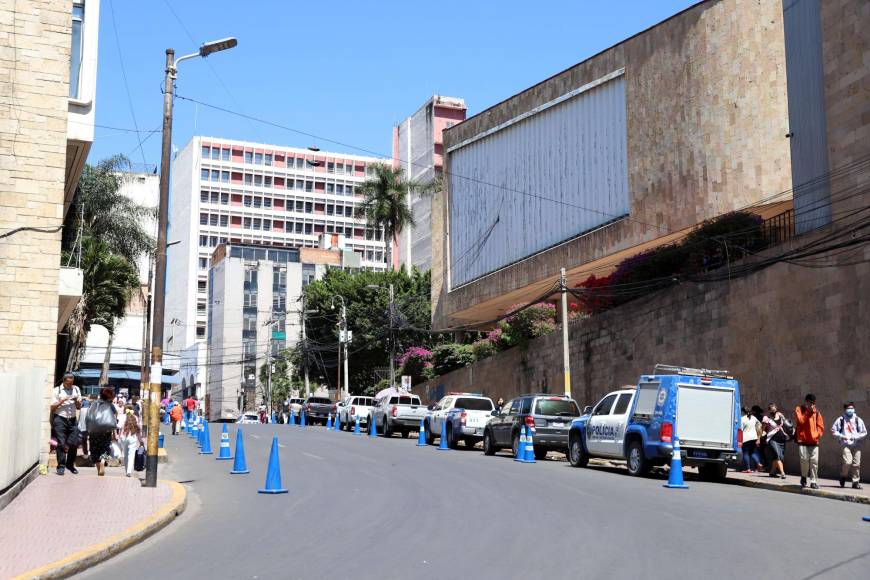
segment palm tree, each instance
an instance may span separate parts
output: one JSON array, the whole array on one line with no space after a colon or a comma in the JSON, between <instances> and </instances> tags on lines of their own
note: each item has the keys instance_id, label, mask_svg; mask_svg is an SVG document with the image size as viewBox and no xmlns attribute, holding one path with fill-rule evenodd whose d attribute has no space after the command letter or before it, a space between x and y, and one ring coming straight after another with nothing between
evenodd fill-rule
<instances>
[{"instance_id":1,"label":"palm tree","mask_svg":"<svg viewBox=\"0 0 870 580\"><path fill-rule=\"evenodd\" d=\"M401 168L394 169L379 163L374 169L374 176L357 186L356 190L365 197L355 213L357 218L365 218L369 227L383 230L386 243L386 259L389 269L393 270L392 251L393 240L405 227L415 225L413 214L408 204L408 195L411 190L425 191L429 188L428 184L421 184L405 178Z\"/></svg>"},{"instance_id":2,"label":"palm tree","mask_svg":"<svg viewBox=\"0 0 870 580\"><path fill-rule=\"evenodd\" d=\"M109 341L101 375L100 384L106 384L107 373L116 324L124 315L133 290L139 287L139 279L138 270L124 257L110 252L107 243L89 236L82 239L82 250L81 267L83 271L83 290L82 297L68 323L68 332L72 346L66 366L66 373L78 367L87 336L93 324L103 325L109 332Z\"/></svg>"},{"instance_id":3,"label":"palm tree","mask_svg":"<svg viewBox=\"0 0 870 580\"><path fill-rule=\"evenodd\" d=\"M156 216L156 209L144 206L121 193L120 189L126 179L125 172L130 170L130 161L124 155L115 155L99 162L94 166L86 165L82 173L73 202L64 225L63 248L67 251L73 251L78 237L90 236L107 244L108 251L121 256L134 265L142 254L150 254L154 248L154 240L149 228Z\"/></svg>"}]
</instances>

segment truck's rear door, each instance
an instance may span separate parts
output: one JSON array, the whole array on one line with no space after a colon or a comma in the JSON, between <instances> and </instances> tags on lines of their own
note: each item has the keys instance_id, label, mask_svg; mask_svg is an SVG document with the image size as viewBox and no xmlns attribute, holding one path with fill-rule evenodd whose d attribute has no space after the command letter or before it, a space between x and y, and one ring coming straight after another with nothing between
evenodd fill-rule
<instances>
[{"instance_id":1,"label":"truck's rear door","mask_svg":"<svg viewBox=\"0 0 870 580\"><path fill-rule=\"evenodd\" d=\"M677 383L677 395L675 435L679 438L681 445L687 447L700 447L714 449L733 449L734 426L735 388L700 384Z\"/></svg>"}]
</instances>

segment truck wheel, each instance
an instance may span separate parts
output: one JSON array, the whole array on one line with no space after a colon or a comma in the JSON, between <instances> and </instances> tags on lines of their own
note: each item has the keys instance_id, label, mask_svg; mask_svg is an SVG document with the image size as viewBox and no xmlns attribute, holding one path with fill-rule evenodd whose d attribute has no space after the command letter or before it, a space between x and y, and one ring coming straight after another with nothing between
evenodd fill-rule
<instances>
[{"instance_id":1,"label":"truck wheel","mask_svg":"<svg viewBox=\"0 0 870 580\"><path fill-rule=\"evenodd\" d=\"M424 427L425 441L427 445L434 445L434 436L432 432L428 421L425 421Z\"/></svg>"},{"instance_id":2,"label":"truck wheel","mask_svg":"<svg viewBox=\"0 0 870 580\"><path fill-rule=\"evenodd\" d=\"M402 438L403 438L407 439L409 436L409 431L407 430L401 430Z\"/></svg>"},{"instance_id":3,"label":"truck wheel","mask_svg":"<svg viewBox=\"0 0 870 580\"><path fill-rule=\"evenodd\" d=\"M516 457L519 447L519 439L520 437L518 432L515 432L512 437L512 454L515 458Z\"/></svg>"},{"instance_id":4,"label":"truck wheel","mask_svg":"<svg viewBox=\"0 0 870 580\"><path fill-rule=\"evenodd\" d=\"M727 472L727 465L723 463L711 463L699 466L699 474L702 480L713 482L721 482L726 478Z\"/></svg>"},{"instance_id":5,"label":"truck wheel","mask_svg":"<svg viewBox=\"0 0 870 580\"><path fill-rule=\"evenodd\" d=\"M546 458L548 450L537 447L534 448L534 453L535 459L539 461L547 459Z\"/></svg>"},{"instance_id":6,"label":"truck wheel","mask_svg":"<svg viewBox=\"0 0 870 580\"><path fill-rule=\"evenodd\" d=\"M452 426L448 425L447 430L447 446L451 449L456 449L458 446L458 440L453 432Z\"/></svg>"},{"instance_id":7,"label":"truck wheel","mask_svg":"<svg viewBox=\"0 0 870 580\"><path fill-rule=\"evenodd\" d=\"M585 467L588 465L589 457L585 452L580 435L578 434L570 436L570 441L568 454L568 458L571 465L575 467Z\"/></svg>"},{"instance_id":8,"label":"truck wheel","mask_svg":"<svg viewBox=\"0 0 870 580\"><path fill-rule=\"evenodd\" d=\"M650 467L650 462L646 459L641 442L636 439L629 444L627 462L629 474L633 476L639 476L646 475L649 471Z\"/></svg>"},{"instance_id":9,"label":"truck wheel","mask_svg":"<svg viewBox=\"0 0 870 580\"><path fill-rule=\"evenodd\" d=\"M493 438L491 432L487 429L484 434L483 443L483 450L485 455L490 456L494 455L497 450L494 444Z\"/></svg>"},{"instance_id":10,"label":"truck wheel","mask_svg":"<svg viewBox=\"0 0 870 580\"><path fill-rule=\"evenodd\" d=\"M388 438L393 436L392 435L392 431L386 418L385 417L383 428L383 436Z\"/></svg>"}]
</instances>

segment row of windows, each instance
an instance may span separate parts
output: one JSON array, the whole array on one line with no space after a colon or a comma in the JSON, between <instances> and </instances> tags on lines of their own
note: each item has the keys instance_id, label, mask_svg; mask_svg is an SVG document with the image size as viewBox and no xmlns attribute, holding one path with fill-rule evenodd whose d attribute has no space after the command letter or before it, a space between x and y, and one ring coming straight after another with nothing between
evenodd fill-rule
<instances>
[{"instance_id":1,"label":"row of windows","mask_svg":"<svg viewBox=\"0 0 870 580\"><path fill-rule=\"evenodd\" d=\"M329 183L321 181L314 182L310 180L292 179L286 179L286 189L294 189L307 192L320 191L330 194L350 196L354 195L354 186L350 184L336 183ZM273 182L273 177L268 175L244 173L243 178L243 184L249 186L270 188L274 185L285 187L283 178L276 178ZM230 172L203 168L201 172L201 180L217 183L230 183ZM275 182L281 179L280 183Z\"/></svg>"},{"instance_id":2,"label":"row of windows","mask_svg":"<svg viewBox=\"0 0 870 580\"><path fill-rule=\"evenodd\" d=\"M285 158L289 167L294 167L298 169L305 169L306 161L301 157L286 157L280 154L276 154L245 151L243 156L245 164L272 166L276 163L284 164ZM346 161L341 163L333 162L327 162L326 167L328 173L352 175L356 172L363 172L364 166L366 175L372 175L375 171L371 164L366 165L361 162ZM226 147L212 147L203 145L202 150L202 159L231 161L231 149Z\"/></svg>"},{"instance_id":3,"label":"row of windows","mask_svg":"<svg viewBox=\"0 0 870 580\"><path fill-rule=\"evenodd\" d=\"M272 209L276 202L270 197L265 197L246 195L242 197L242 205L246 207ZM206 191L202 190L200 196L201 203L208 203L224 205L229 205L230 199L230 194ZM314 213L314 202L309 201L288 199L285 203L288 212L309 213ZM349 205L325 204L325 215L335 215L353 218L355 206ZM207 224L201 221L202 226Z\"/></svg>"}]
</instances>

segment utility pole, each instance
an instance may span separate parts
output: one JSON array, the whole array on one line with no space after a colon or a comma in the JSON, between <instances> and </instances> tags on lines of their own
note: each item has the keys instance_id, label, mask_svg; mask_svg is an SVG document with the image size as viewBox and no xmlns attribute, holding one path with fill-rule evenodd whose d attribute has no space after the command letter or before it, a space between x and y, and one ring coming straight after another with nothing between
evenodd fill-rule
<instances>
[{"instance_id":1,"label":"utility pole","mask_svg":"<svg viewBox=\"0 0 870 580\"><path fill-rule=\"evenodd\" d=\"M155 260L156 265L154 301L154 317L152 331L152 348L150 378L150 397L148 401L148 427L145 487L156 487L157 483L159 412L159 402L162 379L162 356L166 277L166 257L170 163L173 111L174 81L177 75L177 66L181 61L196 57L205 57L212 53L234 47L238 43L234 37L203 44L197 53L185 55L176 60L174 49L166 49L161 158L161 167L159 183L158 227Z\"/></svg>"},{"instance_id":2,"label":"utility pole","mask_svg":"<svg viewBox=\"0 0 870 580\"><path fill-rule=\"evenodd\" d=\"M390 384L391 388L395 386L395 338L393 330L394 326L394 286L391 282L389 285L389 311L390 341Z\"/></svg>"},{"instance_id":3,"label":"utility pole","mask_svg":"<svg viewBox=\"0 0 870 580\"><path fill-rule=\"evenodd\" d=\"M571 377L570 366L569 343L569 331L566 272L565 268L561 268L560 279L561 301L561 314L562 330L563 352L564 393L567 397L571 397Z\"/></svg>"},{"instance_id":4,"label":"utility pole","mask_svg":"<svg viewBox=\"0 0 870 580\"><path fill-rule=\"evenodd\" d=\"M268 418L267 422L271 422L273 409L272 408L272 353L273 339L270 335L269 348L267 355L267 398L267 412ZM270 333L272 330L270 326Z\"/></svg>"},{"instance_id":5,"label":"utility pole","mask_svg":"<svg viewBox=\"0 0 870 580\"><path fill-rule=\"evenodd\" d=\"M150 391L149 367L150 368L149 354L151 347L151 316L152 286L154 270L154 254L149 257L149 262L148 283L144 297L142 348L140 379L140 396ZM150 428L149 415L150 405L143 404L142 413L146 436Z\"/></svg>"},{"instance_id":6,"label":"utility pole","mask_svg":"<svg viewBox=\"0 0 870 580\"><path fill-rule=\"evenodd\" d=\"M306 306L304 288L301 297L302 304L301 307L301 332L303 351L303 364L304 376L305 396L306 398L310 396L310 389L308 363L308 348L306 332Z\"/></svg>"}]
</instances>

